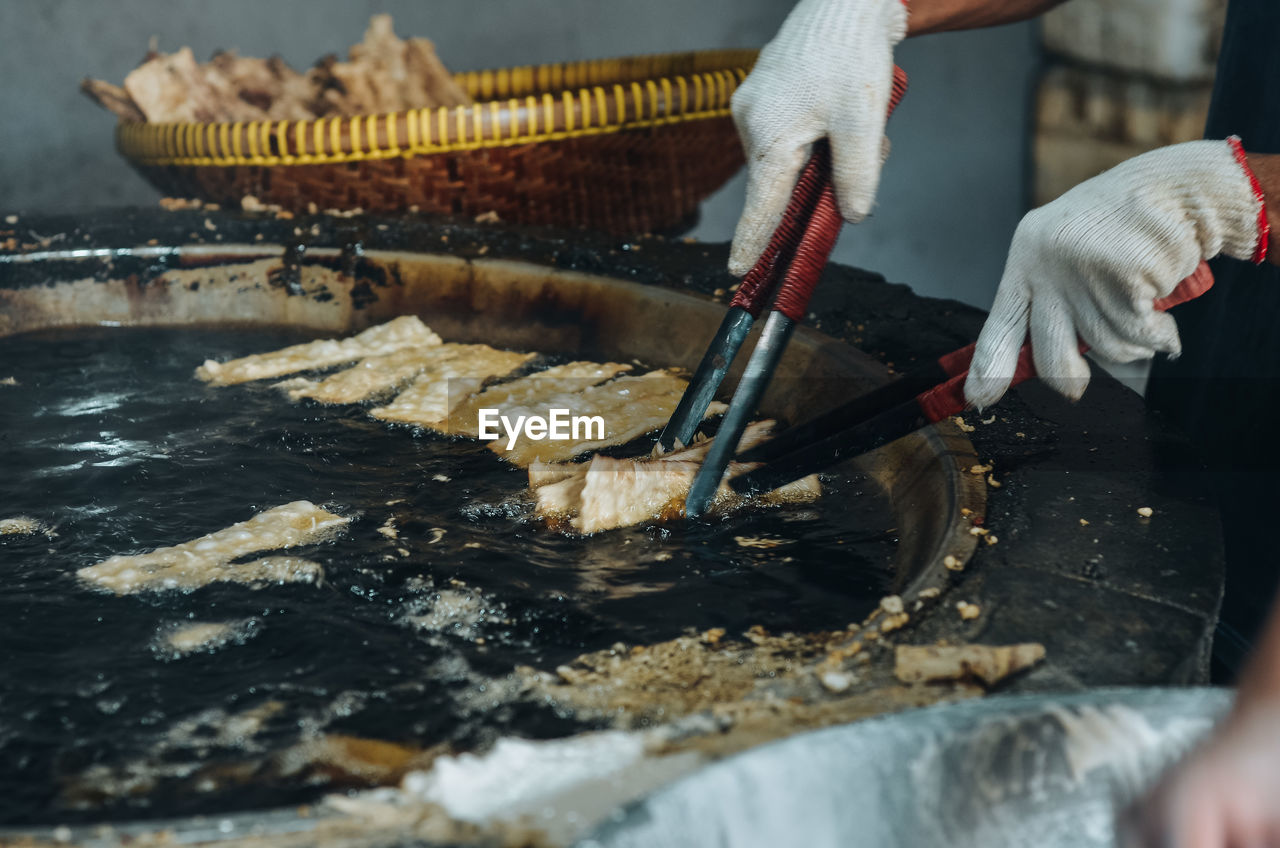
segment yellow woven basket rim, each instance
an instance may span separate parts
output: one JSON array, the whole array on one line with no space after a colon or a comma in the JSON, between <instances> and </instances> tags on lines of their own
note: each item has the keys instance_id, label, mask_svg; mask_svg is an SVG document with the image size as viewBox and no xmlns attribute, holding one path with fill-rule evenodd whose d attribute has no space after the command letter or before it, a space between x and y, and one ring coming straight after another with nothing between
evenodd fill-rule
<instances>
[{"instance_id":1,"label":"yellow woven basket rim","mask_svg":"<svg viewBox=\"0 0 1280 848\"><path fill-rule=\"evenodd\" d=\"M469 106L428 108L344 118L210 123L163 123L121 122L116 128L116 143L122 155L142 166L278 166L324 164L418 156L549 141L728 116L731 97L754 63L758 50L738 49L665 54L465 72L454 76L476 103Z\"/></svg>"}]
</instances>

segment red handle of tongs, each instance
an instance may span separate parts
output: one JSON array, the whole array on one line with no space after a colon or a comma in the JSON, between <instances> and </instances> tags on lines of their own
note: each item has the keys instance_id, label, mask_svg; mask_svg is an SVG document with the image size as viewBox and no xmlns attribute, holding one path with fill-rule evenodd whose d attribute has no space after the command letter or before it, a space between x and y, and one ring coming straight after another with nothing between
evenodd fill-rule
<instances>
[{"instance_id":1,"label":"red handle of tongs","mask_svg":"<svg viewBox=\"0 0 1280 848\"><path fill-rule=\"evenodd\" d=\"M730 306L742 308L757 318L768 304L780 273L784 275L776 307L794 320L802 317L822 269L838 237L843 222L836 205L831 180L831 162L829 145L825 138L815 142L811 156L801 172L781 221L762 255L743 278ZM907 73L895 65L888 112L891 116L906 92L908 83Z\"/></svg>"},{"instance_id":2,"label":"red handle of tongs","mask_svg":"<svg viewBox=\"0 0 1280 848\"><path fill-rule=\"evenodd\" d=\"M938 360L950 378L937 386L917 396L917 402L928 421L937 422L962 412L968 407L964 394L964 385L977 344L971 344L943 356ZM1202 260L1194 272L1186 278L1167 296L1154 300L1153 305L1157 311L1163 311L1201 296L1214 285L1214 278L1208 263ZM1020 351L1011 387L1037 376L1031 344L1025 342ZM1081 342L1079 348L1081 353L1089 351L1089 346Z\"/></svg>"}]
</instances>

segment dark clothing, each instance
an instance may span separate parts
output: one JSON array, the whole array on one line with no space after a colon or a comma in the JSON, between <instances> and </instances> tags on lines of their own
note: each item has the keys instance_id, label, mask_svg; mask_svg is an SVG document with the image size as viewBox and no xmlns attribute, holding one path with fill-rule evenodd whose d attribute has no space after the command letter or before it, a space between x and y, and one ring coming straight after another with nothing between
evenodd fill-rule
<instances>
[{"instance_id":1,"label":"dark clothing","mask_svg":"<svg viewBox=\"0 0 1280 848\"><path fill-rule=\"evenodd\" d=\"M1183 356L1174 362L1162 357L1154 364L1147 394L1150 405L1172 416L1191 436L1209 466L1211 482L1222 510L1226 549L1227 583L1215 655L1229 666L1236 664L1268 613L1280 580L1280 457L1275 456L1280 438L1280 277L1280 268L1221 257L1211 262L1217 283L1207 295L1174 309L1182 340ZM1230 0L1206 137L1216 139L1238 134L1250 153L1280 153L1280 3L1275 0ZM1280 249L1280 233L1272 233L1272 251Z\"/></svg>"}]
</instances>

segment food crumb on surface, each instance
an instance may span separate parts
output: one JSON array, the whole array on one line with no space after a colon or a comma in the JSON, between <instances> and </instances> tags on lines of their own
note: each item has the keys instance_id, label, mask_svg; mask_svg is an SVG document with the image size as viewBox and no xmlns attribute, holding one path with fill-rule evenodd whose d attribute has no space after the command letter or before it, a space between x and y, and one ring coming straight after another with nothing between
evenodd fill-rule
<instances>
[{"instance_id":1,"label":"food crumb on surface","mask_svg":"<svg viewBox=\"0 0 1280 848\"><path fill-rule=\"evenodd\" d=\"M996 545L998 542L998 537L993 534L988 534L984 540L987 545L990 546Z\"/></svg>"},{"instance_id":2,"label":"food crumb on surface","mask_svg":"<svg viewBox=\"0 0 1280 848\"><path fill-rule=\"evenodd\" d=\"M960 601L956 603L956 608L963 620L971 620L979 617L981 610L979 606L965 601Z\"/></svg>"},{"instance_id":3,"label":"food crumb on surface","mask_svg":"<svg viewBox=\"0 0 1280 848\"><path fill-rule=\"evenodd\" d=\"M1149 507L1141 507L1137 509L1137 513L1144 518L1150 518L1154 514L1154 510Z\"/></svg>"},{"instance_id":4,"label":"food crumb on surface","mask_svg":"<svg viewBox=\"0 0 1280 848\"><path fill-rule=\"evenodd\" d=\"M201 200L194 198L185 198L163 197L159 201L159 205L164 209L168 211L174 211L188 209L199 209L203 205Z\"/></svg>"},{"instance_id":5,"label":"food crumb on surface","mask_svg":"<svg viewBox=\"0 0 1280 848\"><path fill-rule=\"evenodd\" d=\"M826 671L821 674L819 678L824 688L834 693L841 693L849 689L856 681L856 677L848 672L838 671Z\"/></svg>"},{"instance_id":6,"label":"food crumb on surface","mask_svg":"<svg viewBox=\"0 0 1280 848\"><path fill-rule=\"evenodd\" d=\"M969 471L973 474L987 474L993 470L993 465L989 464L977 464L970 467Z\"/></svg>"},{"instance_id":7,"label":"food crumb on surface","mask_svg":"<svg viewBox=\"0 0 1280 848\"><path fill-rule=\"evenodd\" d=\"M16 386L20 385L16 378L12 376L0 379L0 386Z\"/></svg>"},{"instance_id":8,"label":"food crumb on surface","mask_svg":"<svg viewBox=\"0 0 1280 848\"><path fill-rule=\"evenodd\" d=\"M1081 527L1089 526L1090 522L1086 519L1082 518L1078 520Z\"/></svg>"},{"instance_id":9,"label":"food crumb on surface","mask_svg":"<svg viewBox=\"0 0 1280 848\"><path fill-rule=\"evenodd\" d=\"M928 588L921 590L918 596L921 599L932 599L937 597L941 594L941 590L937 587L928 587ZM954 560L953 556L948 558Z\"/></svg>"},{"instance_id":10,"label":"food crumb on surface","mask_svg":"<svg viewBox=\"0 0 1280 848\"><path fill-rule=\"evenodd\" d=\"M960 559L953 555L948 554L944 557L943 564L948 570L955 571L961 571L964 567L964 563ZM923 591L920 596L924 596Z\"/></svg>"},{"instance_id":11,"label":"food crumb on surface","mask_svg":"<svg viewBox=\"0 0 1280 848\"><path fill-rule=\"evenodd\" d=\"M880 604L880 609L888 615L896 615L904 612L904 606L902 598L898 595L890 595L881 599Z\"/></svg>"},{"instance_id":12,"label":"food crumb on surface","mask_svg":"<svg viewBox=\"0 0 1280 848\"><path fill-rule=\"evenodd\" d=\"M17 224L19 220L19 216L15 214L10 214L5 217L5 223L9 225L13 225Z\"/></svg>"},{"instance_id":13,"label":"food crumb on surface","mask_svg":"<svg viewBox=\"0 0 1280 848\"><path fill-rule=\"evenodd\" d=\"M993 488L1001 488L1003 484L996 480L992 474L988 474L986 480L988 485Z\"/></svg>"},{"instance_id":14,"label":"food crumb on surface","mask_svg":"<svg viewBox=\"0 0 1280 848\"><path fill-rule=\"evenodd\" d=\"M996 420L996 416L992 414L992 416L986 419L980 419L982 424L987 425L993 424Z\"/></svg>"},{"instance_id":15,"label":"food crumb on surface","mask_svg":"<svg viewBox=\"0 0 1280 848\"><path fill-rule=\"evenodd\" d=\"M979 526L974 526L969 529L969 534L973 536L986 536L991 532L987 529Z\"/></svg>"},{"instance_id":16,"label":"food crumb on surface","mask_svg":"<svg viewBox=\"0 0 1280 848\"><path fill-rule=\"evenodd\" d=\"M977 428L969 424L960 416L953 416L952 420L959 428L963 432L974 432Z\"/></svg>"},{"instance_id":17,"label":"food crumb on surface","mask_svg":"<svg viewBox=\"0 0 1280 848\"><path fill-rule=\"evenodd\" d=\"M880 629L880 633L885 634L898 630L907 624L909 620L909 615L905 611L895 614L888 615L881 624ZM869 639L872 634L868 634Z\"/></svg>"}]
</instances>

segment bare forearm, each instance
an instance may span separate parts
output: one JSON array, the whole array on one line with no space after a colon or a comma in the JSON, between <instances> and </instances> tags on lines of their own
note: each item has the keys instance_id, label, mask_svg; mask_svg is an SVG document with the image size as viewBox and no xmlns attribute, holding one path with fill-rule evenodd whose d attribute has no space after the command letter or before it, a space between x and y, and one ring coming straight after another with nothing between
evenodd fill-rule
<instances>
[{"instance_id":1,"label":"bare forearm","mask_svg":"<svg viewBox=\"0 0 1280 848\"><path fill-rule=\"evenodd\" d=\"M943 0L911 0L908 24L908 37L946 31L980 28L1016 22L1037 16L1065 0Z\"/></svg>"},{"instance_id":2,"label":"bare forearm","mask_svg":"<svg viewBox=\"0 0 1280 848\"><path fill-rule=\"evenodd\" d=\"M1248 161L1262 189L1270 223L1270 247L1268 258L1271 263L1280 265L1280 247L1277 243L1280 238L1280 155L1248 154ZM1275 665L1277 666L1277 677L1280 681L1280 632L1276 633ZM1272 630L1280 630L1280 627L1273 627ZM1280 684L1276 692L1280 695Z\"/></svg>"},{"instance_id":3,"label":"bare forearm","mask_svg":"<svg viewBox=\"0 0 1280 848\"><path fill-rule=\"evenodd\" d=\"M1236 711L1240 712L1267 703L1280 704L1280 600L1274 605L1261 637L1239 681Z\"/></svg>"}]
</instances>

